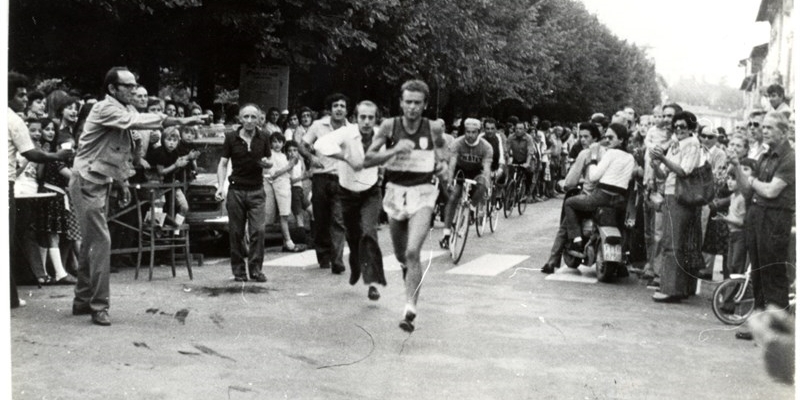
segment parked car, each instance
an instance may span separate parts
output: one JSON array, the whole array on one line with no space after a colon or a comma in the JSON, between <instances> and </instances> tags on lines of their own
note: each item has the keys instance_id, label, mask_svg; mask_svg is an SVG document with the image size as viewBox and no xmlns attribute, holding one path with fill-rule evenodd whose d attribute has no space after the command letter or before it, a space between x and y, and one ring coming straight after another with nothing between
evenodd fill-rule
<instances>
[{"instance_id":1,"label":"parked car","mask_svg":"<svg viewBox=\"0 0 800 400\"><path fill-rule=\"evenodd\" d=\"M201 152L196 162L197 166L196 177L189 185L186 195L190 212L185 221L190 225L192 246L202 246L206 244L214 244L221 245L227 248L228 242L228 218L225 200L217 201L214 197L218 187L217 176L217 169L222 152L224 137L215 136L197 138L194 142L194 147ZM281 239L280 225L277 219L266 223L267 241L272 242ZM297 228L292 218L290 224L290 231L295 232ZM229 174L231 170L231 164L229 163ZM229 183L226 178L225 185ZM296 234L292 233L293 239Z\"/></svg>"}]
</instances>

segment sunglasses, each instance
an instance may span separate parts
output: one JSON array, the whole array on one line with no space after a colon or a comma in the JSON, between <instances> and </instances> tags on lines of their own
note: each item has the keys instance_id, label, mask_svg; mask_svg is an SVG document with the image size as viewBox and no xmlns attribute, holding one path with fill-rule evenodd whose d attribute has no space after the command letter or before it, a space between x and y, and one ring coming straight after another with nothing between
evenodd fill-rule
<instances>
[{"instance_id":1,"label":"sunglasses","mask_svg":"<svg viewBox=\"0 0 800 400\"><path fill-rule=\"evenodd\" d=\"M702 134L698 136L702 137L700 138L708 139L712 139L716 137L717 136L711 135Z\"/></svg>"},{"instance_id":2,"label":"sunglasses","mask_svg":"<svg viewBox=\"0 0 800 400\"><path fill-rule=\"evenodd\" d=\"M673 125L673 129L677 131L680 130L684 130L688 129L688 126L686 125L679 125L675 124L677 125Z\"/></svg>"}]
</instances>

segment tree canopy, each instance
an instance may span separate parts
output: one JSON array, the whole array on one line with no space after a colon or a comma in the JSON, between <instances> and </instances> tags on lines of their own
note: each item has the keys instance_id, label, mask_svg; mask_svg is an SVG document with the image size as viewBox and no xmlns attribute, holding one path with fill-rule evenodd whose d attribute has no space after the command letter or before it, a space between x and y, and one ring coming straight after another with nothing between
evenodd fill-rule
<instances>
[{"instance_id":1,"label":"tree canopy","mask_svg":"<svg viewBox=\"0 0 800 400\"><path fill-rule=\"evenodd\" d=\"M200 101L210 103L216 90L236 88L240 64L287 65L291 68L290 104L319 107L322 98L332 91L342 91L355 99L370 98L395 108L399 83L413 76L427 81L435 92L433 109L446 114L489 113L501 118L512 112L563 120L583 120L596 111L610 113L626 104L645 111L660 101L654 64L641 49L616 37L576 0L252 0L246 1L200 0L10 0L10 68L41 78L57 77L82 90L97 89L103 73L112 65L129 65L152 92L169 77L197 87Z\"/></svg>"}]
</instances>

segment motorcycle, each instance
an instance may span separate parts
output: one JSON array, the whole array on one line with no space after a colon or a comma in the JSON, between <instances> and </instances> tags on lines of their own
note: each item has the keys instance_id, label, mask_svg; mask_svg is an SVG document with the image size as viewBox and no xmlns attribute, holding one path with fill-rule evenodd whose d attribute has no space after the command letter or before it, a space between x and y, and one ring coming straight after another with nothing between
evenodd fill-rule
<instances>
[{"instance_id":1,"label":"motorcycle","mask_svg":"<svg viewBox=\"0 0 800 400\"><path fill-rule=\"evenodd\" d=\"M628 273L623 256L623 238L620 228L624 223L624 211L614 207L600 207L589 215L584 215L582 221L581 238L585 244L582 253L569 248L570 243L566 243L562 256L563 262L570 268L576 268L582 264L586 266L596 265L597 280L607 283L617 278L627 277ZM581 187L570 190L565 196L565 200L573 195L580 193Z\"/></svg>"}]
</instances>

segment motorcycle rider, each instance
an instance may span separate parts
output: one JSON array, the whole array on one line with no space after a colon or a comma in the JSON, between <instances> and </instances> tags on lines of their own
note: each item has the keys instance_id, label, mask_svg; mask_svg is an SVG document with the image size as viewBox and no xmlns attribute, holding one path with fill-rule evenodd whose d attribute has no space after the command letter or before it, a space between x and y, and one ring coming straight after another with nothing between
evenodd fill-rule
<instances>
[{"instance_id":1,"label":"motorcycle rider","mask_svg":"<svg viewBox=\"0 0 800 400\"><path fill-rule=\"evenodd\" d=\"M589 172L589 181L598 183L594 191L590 194L584 194L572 197L565 202L563 224L567 231L567 237L573 250L582 252L584 245L581 235L581 227L578 212L592 212L601 207L608 207L623 208L626 203L627 190L636 165L633 156L626 152L627 147L628 131L624 125L612 123L604 135L602 145L606 147L606 152L600 161L591 159L590 163L598 165Z\"/></svg>"},{"instance_id":2,"label":"motorcycle rider","mask_svg":"<svg viewBox=\"0 0 800 400\"><path fill-rule=\"evenodd\" d=\"M589 179L589 172L601 158L605 151L605 147L600 145L601 135L599 128L594 124L587 122L579 124L579 137L580 143L583 149L578 155L569 170L564 182L564 187L566 194L583 182L581 194L590 195L597 184ZM541 270L542 273L550 274L560 266L562 253L567 240L567 233L565 225L563 223L564 211L562 205L562 223L559 227L550 253L550 257Z\"/></svg>"}]
</instances>

